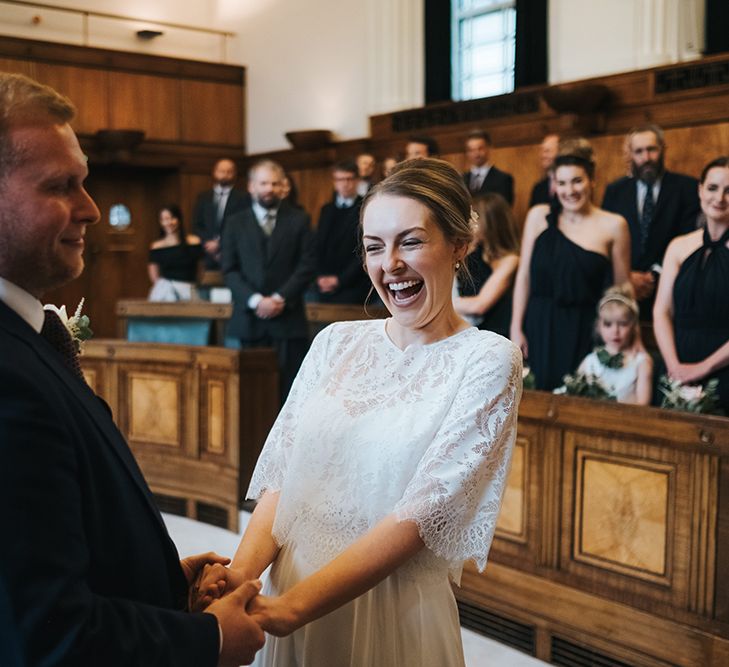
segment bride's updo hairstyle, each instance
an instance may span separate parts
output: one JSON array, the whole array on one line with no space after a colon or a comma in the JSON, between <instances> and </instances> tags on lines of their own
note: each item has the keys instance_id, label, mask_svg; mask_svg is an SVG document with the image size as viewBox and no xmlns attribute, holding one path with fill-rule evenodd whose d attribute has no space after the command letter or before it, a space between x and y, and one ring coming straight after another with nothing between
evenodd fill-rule
<instances>
[{"instance_id":1,"label":"bride's updo hairstyle","mask_svg":"<svg viewBox=\"0 0 729 667\"><path fill-rule=\"evenodd\" d=\"M430 211L432 221L436 223L448 241L457 246L471 244L474 232L472 220L471 197L465 185L462 177L452 165L443 160L431 158L418 158L405 161L396 165L390 175L370 189L364 199L360 213L360 231L361 231L366 208L373 199L381 195L404 197L418 201ZM465 262L462 262L458 273L464 274Z\"/></svg>"}]
</instances>

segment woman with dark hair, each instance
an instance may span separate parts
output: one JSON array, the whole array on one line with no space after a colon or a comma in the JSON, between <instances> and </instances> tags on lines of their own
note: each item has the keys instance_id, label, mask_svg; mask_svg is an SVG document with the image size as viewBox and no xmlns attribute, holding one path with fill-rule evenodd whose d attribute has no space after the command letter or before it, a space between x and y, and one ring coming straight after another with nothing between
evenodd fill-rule
<instances>
[{"instance_id":1,"label":"woman with dark hair","mask_svg":"<svg viewBox=\"0 0 729 667\"><path fill-rule=\"evenodd\" d=\"M194 285L197 279L201 260L203 256L203 250L200 238L194 235L187 235L184 229L182 212L176 204L170 204L161 208L159 212L160 238L151 244L149 256L148 273L152 286L148 299L152 301L170 301L189 300L195 296Z\"/></svg>"},{"instance_id":2,"label":"woman with dark hair","mask_svg":"<svg viewBox=\"0 0 729 667\"><path fill-rule=\"evenodd\" d=\"M511 316L512 288L519 261L519 236L514 215L507 201L498 193L488 193L474 198L473 207L478 217L475 223L475 237L471 251L465 260L471 278L457 282L459 295L454 298L455 309L480 329L492 331L508 338Z\"/></svg>"},{"instance_id":3,"label":"woman with dark hair","mask_svg":"<svg viewBox=\"0 0 729 667\"><path fill-rule=\"evenodd\" d=\"M530 209L525 223L520 262L515 285L510 337L521 349L534 375L537 389L551 390L562 384L563 376L574 371L592 347L596 307L607 284L628 281L630 264L630 238L627 223L623 218L594 206L592 200L594 185L594 161L589 143L583 139L563 142L554 164L554 173L557 200L553 206L542 204Z\"/></svg>"},{"instance_id":4,"label":"woman with dark hair","mask_svg":"<svg viewBox=\"0 0 729 667\"><path fill-rule=\"evenodd\" d=\"M385 320L334 323L316 337L260 456L247 495L259 500L227 576L223 567L211 570L212 583L218 582L219 569L230 584L257 577L273 562L263 593L252 600L247 609L270 635L254 665L322 665L463 667L464 661L458 615L450 581L458 582L464 561L472 560L483 570L494 532L512 451L521 386L521 356L517 348L502 337L470 327L452 308L452 282L462 263L472 236L470 199L459 173L445 161L417 158L397 166L390 177L371 188L363 203L361 219L366 270L391 317Z\"/></svg>"},{"instance_id":5,"label":"woman with dark hair","mask_svg":"<svg viewBox=\"0 0 729 667\"><path fill-rule=\"evenodd\" d=\"M720 157L707 164L700 175L699 196L704 222L700 229L675 238L667 248L653 312L655 336L670 376L684 384L704 383L711 379L718 379L719 404L725 411L729 411L729 157Z\"/></svg>"}]
</instances>

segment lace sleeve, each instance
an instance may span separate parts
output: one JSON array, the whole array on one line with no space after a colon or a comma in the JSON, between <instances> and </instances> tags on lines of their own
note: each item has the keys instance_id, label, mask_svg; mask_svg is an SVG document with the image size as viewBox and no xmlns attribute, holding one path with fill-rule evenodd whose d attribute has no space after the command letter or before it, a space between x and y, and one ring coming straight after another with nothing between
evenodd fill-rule
<instances>
[{"instance_id":1,"label":"lace sleeve","mask_svg":"<svg viewBox=\"0 0 729 667\"><path fill-rule=\"evenodd\" d=\"M254 470L246 496L247 499L259 499L266 490L275 491L280 490L287 468L288 453L293 445L299 416L303 404L319 380L326 354L331 331L335 325L330 325L316 336L297 374L286 401L279 414L267 438Z\"/></svg>"},{"instance_id":2,"label":"lace sleeve","mask_svg":"<svg viewBox=\"0 0 729 667\"><path fill-rule=\"evenodd\" d=\"M448 561L452 580L458 583L463 562L471 558L483 572L493 537L510 464L516 433L517 411L521 393L521 354L511 343L484 350L470 365L449 410L432 443L426 450L394 511L398 520L412 520L416 522L425 545L437 556Z\"/></svg>"}]
</instances>

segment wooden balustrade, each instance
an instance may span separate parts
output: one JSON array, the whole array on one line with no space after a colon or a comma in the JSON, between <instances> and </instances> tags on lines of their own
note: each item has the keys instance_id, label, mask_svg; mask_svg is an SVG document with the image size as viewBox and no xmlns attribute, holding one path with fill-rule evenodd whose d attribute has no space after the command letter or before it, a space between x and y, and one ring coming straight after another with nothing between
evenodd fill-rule
<instances>
[{"instance_id":1,"label":"wooden balustrade","mask_svg":"<svg viewBox=\"0 0 729 667\"><path fill-rule=\"evenodd\" d=\"M129 444L161 508L236 530L238 526L238 511L260 450L278 411L279 396L277 363L274 351L267 349L236 351L222 348L136 343L114 340L97 340L87 342L82 359L83 370L89 384L111 407L116 423Z\"/></svg>"},{"instance_id":2,"label":"wooden balustrade","mask_svg":"<svg viewBox=\"0 0 729 667\"><path fill-rule=\"evenodd\" d=\"M466 623L559 664L601 664L717 666L729 663L729 419L525 391L520 409L518 435L513 465L489 563L484 575L467 566L457 595ZM566 654L581 655L586 662L560 662Z\"/></svg>"}]
</instances>

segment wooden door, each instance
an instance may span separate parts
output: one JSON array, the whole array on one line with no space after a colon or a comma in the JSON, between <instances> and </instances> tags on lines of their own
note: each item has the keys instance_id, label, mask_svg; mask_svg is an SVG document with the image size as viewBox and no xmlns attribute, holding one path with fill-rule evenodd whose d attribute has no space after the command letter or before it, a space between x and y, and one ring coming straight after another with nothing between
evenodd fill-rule
<instances>
[{"instance_id":1,"label":"wooden door","mask_svg":"<svg viewBox=\"0 0 729 667\"><path fill-rule=\"evenodd\" d=\"M117 333L115 309L117 300L124 298L145 298L150 287L147 271L149 244L160 235L157 219L159 207L179 200L179 175L176 170L112 165L91 166L91 173L87 181L87 189L96 202L101 212L100 222L86 229L85 268L81 278L44 296L44 302L59 305L65 304L70 314L81 298L85 298L84 312L90 317L95 338L115 337ZM131 212L131 225L125 230L115 230L109 223L110 208L116 204L125 204Z\"/></svg>"}]
</instances>

